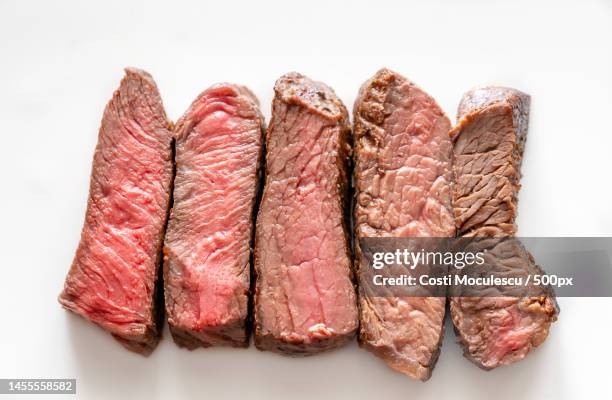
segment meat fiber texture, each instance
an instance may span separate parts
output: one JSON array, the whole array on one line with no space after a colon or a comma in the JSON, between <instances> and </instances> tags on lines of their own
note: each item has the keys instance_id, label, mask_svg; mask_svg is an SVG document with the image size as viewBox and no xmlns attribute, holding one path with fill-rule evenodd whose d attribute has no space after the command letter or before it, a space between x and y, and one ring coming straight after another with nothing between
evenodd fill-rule
<instances>
[{"instance_id":1,"label":"meat fiber texture","mask_svg":"<svg viewBox=\"0 0 612 400\"><path fill-rule=\"evenodd\" d=\"M176 177L174 183L173 204L165 240L164 281L166 310L171 331L176 344L192 349L199 346L228 345L236 347L248 347L247 319L250 278L250 256L254 214L258 185L258 170L262 154L263 118L258 108L258 102L252 93L243 87L231 84L218 84L204 91L176 124Z\"/></svg>"},{"instance_id":2,"label":"meat fiber texture","mask_svg":"<svg viewBox=\"0 0 612 400\"><path fill-rule=\"evenodd\" d=\"M521 163L527 133L530 96L513 89L500 87L483 87L472 90L465 95L459 106L458 125L450 132L454 142L454 156L453 175L454 180L453 201L455 219L458 235L468 237L512 237L516 232L516 219ZM552 290L545 295L533 297L508 296L498 297L451 297L450 302L451 316L457 333L464 348L464 354L481 368L490 369L523 359L533 348L542 344L547 337L551 323L555 321L559 311ZM495 259L487 264L507 275L524 275L528 273L543 273L531 255L522 245L504 240L493 244L488 254Z\"/></svg>"},{"instance_id":3,"label":"meat fiber texture","mask_svg":"<svg viewBox=\"0 0 612 400\"><path fill-rule=\"evenodd\" d=\"M157 344L161 330L159 310L155 302L161 291L156 282L160 265L164 232L166 225L173 174L172 155L172 134L158 90L151 76L146 72L130 68L105 109L94 156L87 209L79 245L59 300L64 307L97 324L108 331L127 348L138 353L149 354Z\"/></svg>"},{"instance_id":4,"label":"meat fiber texture","mask_svg":"<svg viewBox=\"0 0 612 400\"><path fill-rule=\"evenodd\" d=\"M449 138L450 121L432 97L406 78L390 70L382 69L362 86L354 106L354 180L356 195L354 210L356 261L359 285L360 325L359 341L361 346L382 358L390 367L415 379L428 380L438 357L443 336L446 297L398 297L391 294L375 296L367 295L368 285L372 285L364 271L360 240L364 238L407 237L453 237L455 233L451 204L450 184L451 180L451 142Z\"/></svg>"},{"instance_id":5,"label":"meat fiber texture","mask_svg":"<svg viewBox=\"0 0 612 400\"><path fill-rule=\"evenodd\" d=\"M352 339L358 327L356 298L353 284L345 215L348 184L347 167L350 150L350 131L346 109L331 88L297 73L288 73L275 83L275 95L272 106L272 118L266 134L266 181L257 221L255 253L255 267L256 279L254 305L255 327L255 343L258 348L296 356L306 355L338 347Z\"/></svg>"}]
</instances>

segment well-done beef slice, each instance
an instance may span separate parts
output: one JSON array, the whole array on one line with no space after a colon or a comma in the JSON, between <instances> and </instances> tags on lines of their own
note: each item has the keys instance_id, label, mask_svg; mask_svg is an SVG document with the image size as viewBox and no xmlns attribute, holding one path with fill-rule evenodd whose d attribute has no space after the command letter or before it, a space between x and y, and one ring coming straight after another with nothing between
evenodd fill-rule
<instances>
[{"instance_id":1,"label":"well-done beef slice","mask_svg":"<svg viewBox=\"0 0 612 400\"><path fill-rule=\"evenodd\" d=\"M160 331L156 306L158 269L160 264L164 230L166 225L173 171L172 160L172 133L156 85L148 73L134 69L126 69L126 75L104 111L93 163L87 209L79 245L59 300L63 306L104 328L129 349L144 354L150 353L157 343Z\"/></svg>"},{"instance_id":2,"label":"well-done beef slice","mask_svg":"<svg viewBox=\"0 0 612 400\"><path fill-rule=\"evenodd\" d=\"M494 88L478 88L466 93L459 106L459 122L451 134L455 140L454 147L454 183L453 203L457 226L458 234L473 236L513 235L516 233L517 196L520 188L520 169L528 125L529 98L526 94L506 88L492 87Z\"/></svg>"},{"instance_id":3,"label":"well-done beef slice","mask_svg":"<svg viewBox=\"0 0 612 400\"><path fill-rule=\"evenodd\" d=\"M453 175L454 181L453 202L457 231L462 237L491 237L502 238L512 236L516 233L516 219L521 163L528 124L529 96L514 89L495 87L482 87L469 92L465 95L459 107L459 122L451 132L454 143L454 156ZM525 297L516 296L450 297L451 317L467 357L482 368L490 369L523 359L531 349L540 345L546 339L551 323L557 319L558 309L553 293L549 291L548 295ZM511 246L512 241L496 241L489 250L487 263L493 271L502 271L507 276L520 276L542 272L529 252L518 242Z\"/></svg>"},{"instance_id":4,"label":"well-done beef slice","mask_svg":"<svg viewBox=\"0 0 612 400\"><path fill-rule=\"evenodd\" d=\"M254 96L245 88L230 84L219 84L208 89L199 96L176 125L176 177L174 182L173 205L165 239L164 280L166 308L170 329L176 343L187 348L216 345L248 346L247 320L250 277L250 248L255 204L258 187L258 169L262 153L263 119Z\"/></svg>"},{"instance_id":5,"label":"well-done beef slice","mask_svg":"<svg viewBox=\"0 0 612 400\"><path fill-rule=\"evenodd\" d=\"M438 297L399 297L383 293L381 288L372 289L380 296L365 295L371 282L365 277L370 276L363 269L360 239L376 237L453 237L455 232L450 201L451 158L450 121L432 98L415 84L393 71L383 69L362 86L354 106L354 179L356 198L354 209L356 260L358 274L360 314L360 345L383 359L391 367L413 378L424 380L429 378L438 356L443 336L446 299Z\"/></svg>"},{"instance_id":6,"label":"well-done beef slice","mask_svg":"<svg viewBox=\"0 0 612 400\"><path fill-rule=\"evenodd\" d=\"M347 198L347 166L350 149L350 134L347 111L332 89L297 73L288 73L275 83L275 95L272 106L272 118L266 134L266 181L257 221L255 255L256 290L254 302L255 314L255 343L258 348L296 356L309 354L337 347L353 338L358 325L355 292L353 286L345 217Z\"/></svg>"}]
</instances>

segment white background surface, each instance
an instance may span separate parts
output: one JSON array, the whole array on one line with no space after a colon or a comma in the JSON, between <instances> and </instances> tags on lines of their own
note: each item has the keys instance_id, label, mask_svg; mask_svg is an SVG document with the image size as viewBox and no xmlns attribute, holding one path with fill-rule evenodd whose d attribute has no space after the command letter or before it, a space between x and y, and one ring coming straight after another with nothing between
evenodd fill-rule
<instances>
[{"instance_id":1,"label":"white background surface","mask_svg":"<svg viewBox=\"0 0 612 400\"><path fill-rule=\"evenodd\" d=\"M417 83L437 99L452 118L462 93L476 84L495 83L517 87L533 95L531 123L523 169L519 224L522 236L612 235L611 179L612 47L612 1L447 1L408 2L404 1L289 1L270 3L221 1L165 4L113 2L17 1L0 0L1 221L0 334L0 378L76 377L79 398L179 399L183 398L306 399L342 398L361 399L609 399L611 299L560 299L562 312L546 343L521 363L484 373L463 358L449 326L434 377L424 385L392 371L378 359L353 344L338 351L306 359L292 359L254 350L209 349L190 352L175 347L168 333L149 359L127 352L101 330L62 310L56 300L78 242L86 203L91 162L102 110L121 78L124 65L147 69L156 78L170 118L177 119L201 90L220 80L247 84L258 95L268 118L274 80L287 71L297 70L331 85L350 107L360 84L382 66L391 67Z\"/></svg>"}]
</instances>

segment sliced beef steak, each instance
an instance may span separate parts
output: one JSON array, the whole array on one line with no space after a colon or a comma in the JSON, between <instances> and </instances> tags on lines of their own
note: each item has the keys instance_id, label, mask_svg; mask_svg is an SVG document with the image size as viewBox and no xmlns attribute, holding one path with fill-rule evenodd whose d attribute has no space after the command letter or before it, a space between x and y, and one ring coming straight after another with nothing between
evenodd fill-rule
<instances>
[{"instance_id":1,"label":"sliced beef steak","mask_svg":"<svg viewBox=\"0 0 612 400\"><path fill-rule=\"evenodd\" d=\"M514 235L516 231L515 219L517 210L517 197L520 186L520 168L528 124L529 96L511 89L495 87L475 89L465 95L459 106L459 122L450 134L454 140L454 184L453 203L458 235L474 236Z\"/></svg>"},{"instance_id":2,"label":"sliced beef steak","mask_svg":"<svg viewBox=\"0 0 612 400\"><path fill-rule=\"evenodd\" d=\"M530 97L514 89L495 87L486 87L473 90L465 95L459 107L459 122L450 135L454 139L453 194L453 205L458 235L469 237L509 237L516 233L517 196L520 186L520 168L527 131ZM451 316L457 333L465 349L465 355L482 368L490 369L523 359L531 349L540 345L546 339L551 323L557 319L558 309L552 291L546 295L531 297L451 297L450 302ZM529 252L517 241L495 241L488 253L488 265L503 272L507 276L518 276L542 272Z\"/></svg>"},{"instance_id":3,"label":"sliced beef steak","mask_svg":"<svg viewBox=\"0 0 612 400\"><path fill-rule=\"evenodd\" d=\"M305 355L337 347L353 338L358 324L344 209L347 201L347 166L350 149L350 134L347 111L330 87L296 73L289 73L276 82L271 121L266 134L266 183L257 220L255 255L256 288L255 297L255 345L262 350L270 350L291 355Z\"/></svg>"},{"instance_id":4,"label":"sliced beef steak","mask_svg":"<svg viewBox=\"0 0 612 400\"><path fill-rule=\"evenodd\" d=\"M172 156L172 133L156 85L148 73L134 69L127 69L125 77L104 112L93 162L87 211L79 245L59 300L62 305L103 327L129 349L144 354L150 353L157 343L160 331L158 310L156 306L158 269L160 265L164 231L167 219L173 173Z\"/></svg>"},{"instance_id":5,"label":"sliced beef steak","mask_svg":"<svg viewBox=\"0 0 612 400\"><path fill-rule=\"evenodd\" d=\"M372 296L365 293L371 283L366 277L359 239L379 237L453 237L455 232L452 214L450 189L451 173L451 143L449 137L450 121L432 98L413 83L395 72L383 69L362 86L354 107L354 180L356 195L354 209L356 260L359 281L360 329L360 345L385 360L389 366L416 379L425 380L429 378L438 356L443 334L446 297L400 297L389 295Z\"/></svg>"},{"instance_id":6,"label":"sliced beef steak","mask_svg":"<svg viewBox=\"0 0 612 400\"><path fill-rule=\"evenodd\" d=\"M231 84L219 84L208 89L199 96L176 125L176 173L173 204L165 240L164 281L166 308L170 329L177 344L189 348L217 345L248 347L247 319L250 278L250 249L254 212L258 186L258 169L262 153L263 119L254 96L247 89Z\"/></svg>"}]
</instances>

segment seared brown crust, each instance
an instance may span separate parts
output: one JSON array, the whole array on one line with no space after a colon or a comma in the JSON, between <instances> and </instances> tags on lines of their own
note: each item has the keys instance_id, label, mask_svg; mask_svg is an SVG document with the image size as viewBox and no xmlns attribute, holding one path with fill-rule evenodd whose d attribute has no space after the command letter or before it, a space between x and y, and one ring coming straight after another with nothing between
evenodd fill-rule
<instances>
[{"instance_id":1,"label":"seared brown crust","mask_svg":"<svg viewBox=\"0 0 612 400\"><path fill-rule=\"evenodd\" d=\"M230 326L217 329L208 329L204 332L198 332L187 329L182 329L171 326L169 327L174 341L178 346L189 350L193 350L199 347L207 348L214 346L226 346L238 348L248 348L249 344L249 337L247 333L247 327L245 320L234 323Z\"/></svg>"}]
</instances>

